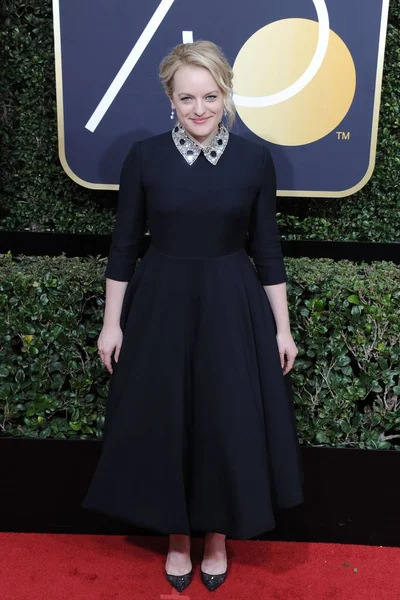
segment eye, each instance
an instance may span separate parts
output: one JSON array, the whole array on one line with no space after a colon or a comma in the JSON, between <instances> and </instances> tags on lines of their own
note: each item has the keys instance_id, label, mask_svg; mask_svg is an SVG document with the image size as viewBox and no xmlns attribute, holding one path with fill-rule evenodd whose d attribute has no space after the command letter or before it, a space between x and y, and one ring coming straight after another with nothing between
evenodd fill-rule
<instances>
[{"instance_id":1,"label":"eye","mask_svg":"<svg viewBox=\"0 0 400 600\"><path fill-rule=\"evenodd\" d=\"M181 100L184 101L190 99L190 97L182 97Z\"/></svg>"},{"instance_id":2,"label":"eye","mask_svg":"<svg viewBox=\"0 0 400 600\"><path fill-rule=\"evenodd\" d=\"M214 99L218 97L215 95L210 95L206 98L213 98Z\"/></svg>"}]
</instances>

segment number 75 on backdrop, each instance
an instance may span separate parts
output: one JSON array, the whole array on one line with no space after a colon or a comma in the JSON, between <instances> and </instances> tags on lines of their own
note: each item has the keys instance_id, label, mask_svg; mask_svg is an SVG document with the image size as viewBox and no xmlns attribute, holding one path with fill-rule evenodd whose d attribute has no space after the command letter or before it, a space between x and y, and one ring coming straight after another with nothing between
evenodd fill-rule
<instances>
[{"instance_id":1,"label":"number 75 on backdrop","mask_svg":"<svg viewBox=\"0 0 400 600\"><path fill-rule=\"evenodd\" d=\"M368 182L374 170L388 10L388 0L206 0L197 6L186 0L149 0L145 2L120 0L53 0L59 151L62 166L72 179L85 187L101 189L117 189L122 162L133 142L166 131L172 127L169 102L158 79L158 67L161 60L176 44L203 39L211 40L222 48L234 69L234 101L239 115L232 132L269 146L277 171L278 195L290 196L343 197L355 193Z\"/></svg>"}]
</instances>

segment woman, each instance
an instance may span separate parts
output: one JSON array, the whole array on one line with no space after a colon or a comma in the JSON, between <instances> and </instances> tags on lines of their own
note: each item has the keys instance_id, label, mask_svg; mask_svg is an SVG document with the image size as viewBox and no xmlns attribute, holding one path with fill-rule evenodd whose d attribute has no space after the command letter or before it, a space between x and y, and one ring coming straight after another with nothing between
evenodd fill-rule
<instances>
[{"instance_id":1,"label":"woman","mask_svg":"<svg viewBox=\"0 0 400 600\"><path fill-rule=\"evenodd\" d=\"M103 327L98 342L100 358L112 375L107 406L102 454L83 505L169 535L169 550L165 566L166 577L180 592L190 583L193 573L190 552L190 529L206 532L201 570L202 582L212 591L226 579L227 565L225 538L248 539L275 527L274 509L302 504L303 471L300 457L289 374L297 352L290 329L286 295L286 276L276 218L276 186L273 162L267 147L229 132L236 114L231 97L233 72L221 49L212 42L202 40L176 46L160 64L160 78L177 118L172 130L134 143L124 163L121 174L117 216L106 271L106 302ZM152 242L135 271L138 250L148 222Z\"/></svg>"}]
</instances>

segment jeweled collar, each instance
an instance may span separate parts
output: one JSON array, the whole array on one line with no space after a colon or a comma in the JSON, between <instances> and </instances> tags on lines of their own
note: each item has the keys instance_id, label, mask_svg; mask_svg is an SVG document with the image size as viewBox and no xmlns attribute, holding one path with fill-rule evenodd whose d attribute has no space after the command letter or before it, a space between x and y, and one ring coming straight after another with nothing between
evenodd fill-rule
<instances>
[{"instance_id":1,"label":"jeweled collar","mask_svg":"<svg viewBox=\"0 0 400 600\"><path fill-rule=\"evenodd\" d=\"M218 131L214 137L208 145L204 147L194 141L179 121L177 121L172 130L172 138L177 148L189 165L193 164L200 154L202 152L209 162L215 166L223 153L227 145L229 137L229 132L221 120Z\"/></svg>"}]
</instances>

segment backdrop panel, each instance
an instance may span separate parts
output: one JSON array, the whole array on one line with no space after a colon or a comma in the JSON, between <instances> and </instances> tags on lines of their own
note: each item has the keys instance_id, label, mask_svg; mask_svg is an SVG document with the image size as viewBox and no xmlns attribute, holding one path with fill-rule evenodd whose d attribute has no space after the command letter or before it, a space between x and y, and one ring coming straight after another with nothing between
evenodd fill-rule
<instances>
[{"instance_id":1,"label":"backdrop panel","mask_svg":"<svg viewBox=\"0 0 400 600\"><path fill-rule=\"evenodd\" d=\"M175 44L208 38L221 46L234 68L234 100L240 115L233 132L269 145L276 162L279 195L300 196L342 197L358 191L371 177L374 166L388 6L388 0L255 0L248 2L237 0L203 0L200 8L182 0L149 0L143 3L120 0L53 0L55 40L60 161L69 176L82 185L90 188L117 189L122 161L132 143L136 140L165 131L172 126L169 102L158 79L158 64Z\"/></svg>"}]
</instances>

